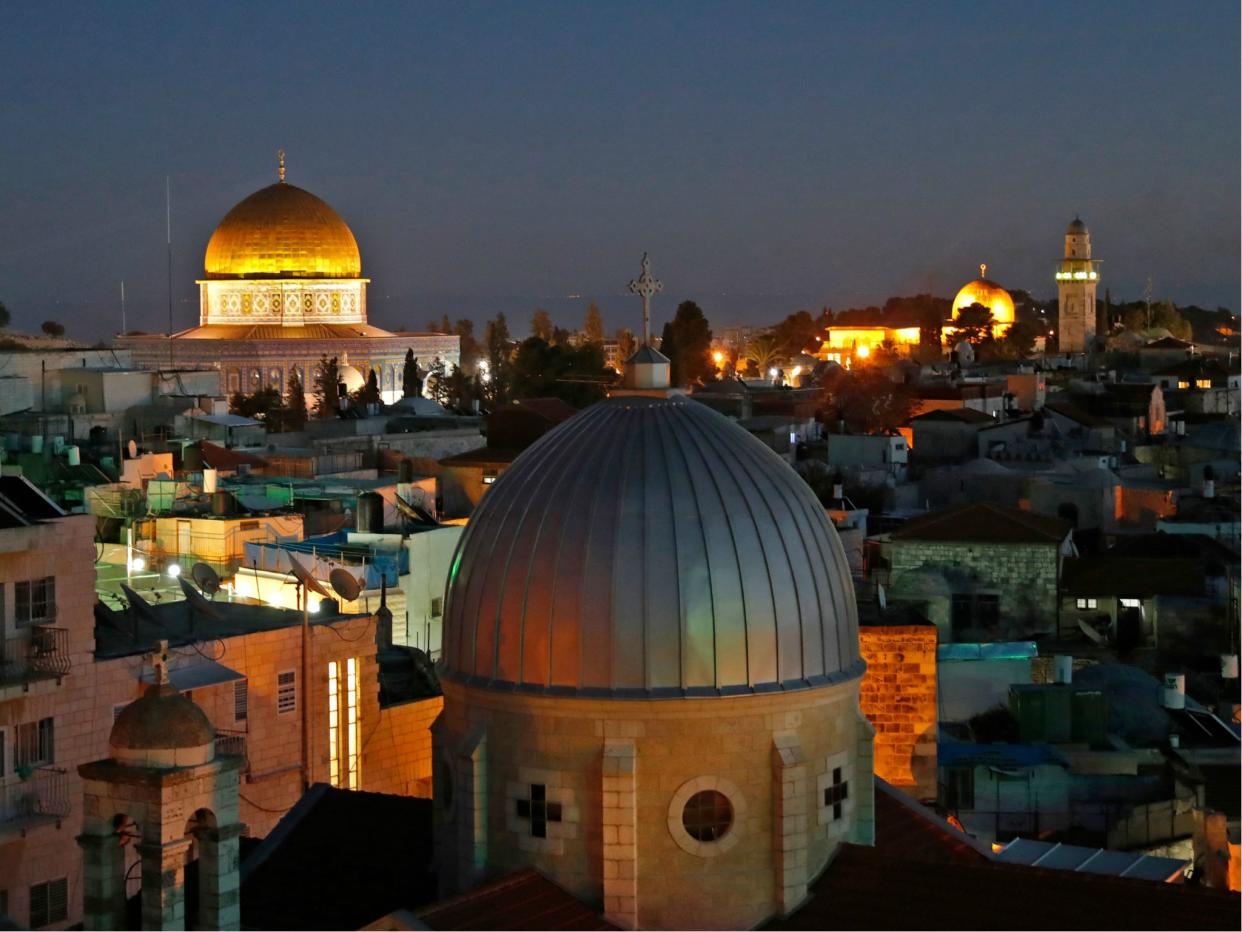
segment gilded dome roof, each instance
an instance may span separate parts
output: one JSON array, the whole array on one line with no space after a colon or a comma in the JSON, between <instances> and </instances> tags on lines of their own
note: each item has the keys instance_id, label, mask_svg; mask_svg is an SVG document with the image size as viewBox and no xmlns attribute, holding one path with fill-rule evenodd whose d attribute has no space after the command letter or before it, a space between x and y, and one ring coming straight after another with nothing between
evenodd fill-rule
<instances>
[{"instance_id":1,"label":"gilded dome roof","mask_svg":"<svg viewBox=\"0 0 1242 932\"><path fill-rule=\"evenodd\" d=\"M986 265L982 265L980 278L970 281L960 289L954 299L952 309L954 318L963 309L977 303L990 309L994 324L1012 324L1015 319L1014 303L1009 293L997 283L985 277Z\"/></svg>"},{"instance_id":2,"label":"gilded dome roof","mask_svg":"<svg viewBox=\"0 0 1242 932\"><path fill-rule=\"evenodd\" d=\"M724 416L684 396L618 396L595 405L548 432L516 459L485 495L462 536L450 573L444 635L444 676L486 686L556 694L640 698L730 694L804 688L860 677L857 617L850 574L840 540L808 486L775 452Z\"/></svg>"},{"instance_id":3,"label":"gilded dome roof","mask_svg":"<svg viewBox=\"0 0 1242 932\"><path fill-rule=\"evenodd\" d=\"M211 279L354 278L361 276L360 252L351 230L331 207L313 194L290 184L279 182L255 192L232 208L216 228L208 244L204 261L206 278Z\"/></svg>"},{"instance_id":4,"label":"gilded dome roof","mask_svg":"<svg viewBox=\"0 0 1242 932\"><path fill-rule=\"evenodd\" d=\"M108 740L113 757L124 762L158 766L200 762L200 758L210 758L216 732L203 710L191 699L181 693L171 683L149 685L143 696L126 706L114 723Z\"/></svg>"}]
</instances>

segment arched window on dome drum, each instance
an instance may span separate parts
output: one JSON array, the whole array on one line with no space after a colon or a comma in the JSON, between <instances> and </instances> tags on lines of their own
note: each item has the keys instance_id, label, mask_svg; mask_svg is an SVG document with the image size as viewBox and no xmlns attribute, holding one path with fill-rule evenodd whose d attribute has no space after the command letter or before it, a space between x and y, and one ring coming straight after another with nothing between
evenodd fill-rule
<instances>
[{"instance_id":1,"label":"arched window on dome drum","mask_svg":"<svg viewBox=\"0 0 1242 932\"><path fill-rule=\"evenodd\" d=\"M252 390L259 388L262 382L262 376L259 370L256 369L251 371L250 376L250 382Z\"/></svg>"},{"instance_id":2,"label":"arched window on dome drum","mask_svg":"<svg viewBox=\"0 0 1242 932\"><path fill-rule=\"evenodd\" d=\"M269 373L269 379L268 384L278 390L283 392L283 380L281 370L277 368L272 368Z\"/></svg>"},{"instance_id":3,"label":"arched window on dome drum","mask_svg":"<svg viewBox=\"0 0 1242 932\"><path fill-rule=\"evenodd\" d=\"M690 836L699 842L712 842L721 839L729 832L733 822L733 808L728 798L717 790L704 790L693 794L683 808L682 819L683 827Z\"/></svg>"}]
</instances>

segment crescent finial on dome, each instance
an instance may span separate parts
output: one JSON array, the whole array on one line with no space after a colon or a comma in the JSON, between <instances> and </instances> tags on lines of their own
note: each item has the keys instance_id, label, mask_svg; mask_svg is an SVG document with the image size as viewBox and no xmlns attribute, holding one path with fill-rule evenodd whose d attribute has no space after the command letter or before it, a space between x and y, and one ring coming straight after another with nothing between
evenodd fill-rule
<instances>
[{"instance_id":1,"label":"crescent finial on dome","mask_svg":"<svg viewBox=\"0 0 1242 932\"><path fill-rule=\"evenodd\" d=\"M986 279L987 263L981 263L979 267L980 269L980 279Z\"/></svg>"}]
</instances>

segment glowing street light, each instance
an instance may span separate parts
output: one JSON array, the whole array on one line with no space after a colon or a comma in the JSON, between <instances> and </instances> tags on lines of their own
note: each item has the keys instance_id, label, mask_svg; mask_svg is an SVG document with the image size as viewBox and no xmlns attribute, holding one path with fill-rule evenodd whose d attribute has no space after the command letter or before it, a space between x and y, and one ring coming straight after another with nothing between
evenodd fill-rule
<instances>
[{"instance_id":1,"label":"glowing street light","mask_svg":"<svg viewBox=\"0 0 1242 932\"><path fill-rule=\"evenodd\" d=\"M146 566L145 558L138 556L129 561L129 567L132 572L141 572Z\"/></svg>"},{"instance_id":2,"label":"glowing street light","mask_svg":"<svg viewBox=\"0 0 1242 932\"><path fill-rule=\"evenodd\" d=\"M175 579L181 575L181 567L176 563L172 563L167 566L166 571L168 576Z\"/></svg>"},{"instance_id":3,"label":"glowing street light","mask_svg":"<svg viewBox=\"0 0 1242 932\"><path fill-rule=\"evenodd\" d=\"M776 379L779 374L779 370L774 367L769 369L769 377L772 379Z\"/></svg>"},{"instance_id":4,"label":"glowing street light","mask_svg":"<svg viewBox=\"0 0 1242 932\"><path fill-rule=\"evenodd\" d=\"M856 355L861 359L866 359L870 354L870 347L865 345L857 346Z\"/></svg>"},{"instance_id":5,"label":"glowing street light","mask_svg":"<svg viewBox=\"0 0 1242 932\"><path fill-rule=\"evenodd\" d=\"M724 354L720 351L715 351L712 355L713 360L718 367L722 365L724 361Z\"/></svg>"}]
</instances>

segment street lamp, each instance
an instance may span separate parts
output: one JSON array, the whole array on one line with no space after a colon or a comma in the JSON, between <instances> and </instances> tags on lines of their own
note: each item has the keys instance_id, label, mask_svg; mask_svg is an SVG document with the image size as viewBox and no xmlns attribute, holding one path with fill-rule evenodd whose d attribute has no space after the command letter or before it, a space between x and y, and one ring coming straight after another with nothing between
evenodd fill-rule
<instances>
[{"instance_id":1,"label":"street lamp","mask_svg":"<svg viewBox=\"0 0 1242 932\"><path fill-rule=\"evenodd\" d=\"M172 563L167 566L166 571L168 576L175 579L181 575L181 567L176 563Z\"/></svg>"}]
</instances>

